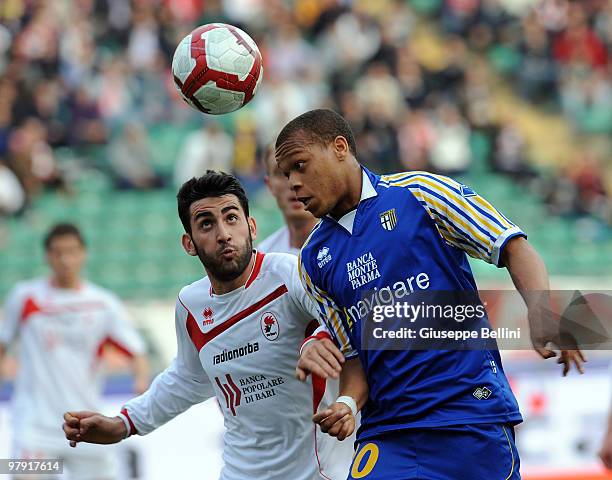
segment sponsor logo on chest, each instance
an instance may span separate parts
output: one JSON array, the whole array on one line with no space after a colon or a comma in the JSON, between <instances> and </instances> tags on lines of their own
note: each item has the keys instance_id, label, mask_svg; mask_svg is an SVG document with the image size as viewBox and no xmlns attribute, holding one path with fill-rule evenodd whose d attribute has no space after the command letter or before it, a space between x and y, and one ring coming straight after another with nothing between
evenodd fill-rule
<instances>
[{"instance_id":1,"label":"sponsor logo on chest","mask_svg":"<svg viewBox=\"0 0 612 480\"><path fill-rule=\"evenodd\" d=\"M348 279L353 290L363 286L373 281L381 276L378 267L376 259L371 252L367 252L346 264Z\"/></svg>"},{"instance_id":2,"label":"sponsor logo on chest","mask_svg":"<svg viewBox=\"0 0 612 480\"><path fill-rule=\"evenodd\" d=\"M226 409L230 411L234 417L239 413L238 407L262 401L276 396L278 392L278 388L285 383L285 379L280 376L274 377L257 374L239 378L235 381L229 373L224 376L215 377L215 382L220 390L225 400Z\"/></svg>"},{"instance_id":3,"label":"sponsor logo on chest","mask_svg":"<svg viewBox=\"0 0 612 480\"><path fill-rule=\"evenodd\" d=\"M243 357L254 353L259 351L259 343L255 342L253 343L249 342L244 346L231 349L224 349L222 353L213 355L213 364L215 365Z\"/></svg>"}]
</instances>

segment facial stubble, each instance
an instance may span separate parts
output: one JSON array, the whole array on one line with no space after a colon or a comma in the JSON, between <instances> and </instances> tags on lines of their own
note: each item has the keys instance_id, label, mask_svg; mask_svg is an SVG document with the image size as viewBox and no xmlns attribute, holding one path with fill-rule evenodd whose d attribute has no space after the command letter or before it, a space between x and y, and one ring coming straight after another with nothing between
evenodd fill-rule
<instances>
[{"instance_id":1,"label":"facial stubble","mask_svg":"<svg viewBox=\"0 0 612 480\"><path fill-rule=\"evenodd\" d=\"M252 236L249 230L248 238L239 254L237 258L229 262L222 259L221 252L229 246L225 245L221 246L214 255L209 255L201 249L193 242L194 247L201 262L210 275L216 279L225 282L234 280L240 276L248 266L251 259L253 248Z\"/></svg>"}]
</instances>

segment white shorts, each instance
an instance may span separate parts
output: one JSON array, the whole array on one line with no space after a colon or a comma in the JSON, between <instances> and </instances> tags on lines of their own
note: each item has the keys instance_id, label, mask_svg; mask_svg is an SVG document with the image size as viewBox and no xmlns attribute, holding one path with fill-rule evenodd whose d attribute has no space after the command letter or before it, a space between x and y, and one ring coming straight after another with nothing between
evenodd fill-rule
<instances>
[{"instance_id":1,"label":"white shorts","mask_svg":"<svg viewBox=\"0 0 612 480\"><path fill-rule=\"evenodd\" d=\"M58 479L65 480L114 480L117 475L117 468L114 450L107 445L98 445L80 444L75 448L69 447L67 440L65 446L57 447L42 446L17 440L13 445L13 458L26 459L63 459L63 474L56 476L47 474L43 475L28 474L20 477L14 475L13 480L54 480Z\"/></svg>"}]
</instances>

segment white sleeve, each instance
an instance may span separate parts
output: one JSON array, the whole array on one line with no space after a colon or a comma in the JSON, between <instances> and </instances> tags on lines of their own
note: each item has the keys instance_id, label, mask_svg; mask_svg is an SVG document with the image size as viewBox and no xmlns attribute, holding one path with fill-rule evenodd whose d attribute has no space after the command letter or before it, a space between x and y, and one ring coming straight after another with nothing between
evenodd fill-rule
<instances>
[{"instance_id":1,"label":"white sleeve","mask_svg":"<svg viewBox=\"0 0 612 480\"><path fill-rule=\"evenodd\" d=\"M320 324L314 331L311 335L305 338L300 347L300 356L303 350L306 345L316 340L320 340L324 338L328 338L333 341L331 334L325 325Z\"/></svg>"},{"instance_id":2,"label":"white sleeve","mask_svg":"<svg viewBox=\"0 0 612 480\"><path fill-rule=\"evenodd\" d=\"M117 345L131 355L140 355L146 353L146 347L144 342L130 320L127 310L121 301L116 296L112 295L109 302L109 318L108 323L109 329L107 333L113 343Z\"/></svg>"},{"instance_id":3,"label":"white sleeve","mask_svg":"<svg viewBox=\"0 0 612 480\"><path fill-rule=\"evenodd\" d=\"M185 411L192 406L201 402L215 395L212 385L202 366L198 353L187 332L186 321L188 312L178 299L176 306L175 315L178 349L177 356L169 367L155 378L151 386L144 394L129 401L125 404L120 415L126 424L130 426L130 433L142 435L149 433Z\"/></svg>"},{"instance_id":4,"label":"white sleeve","mask_svg":"<svg viewBox=\"0 0 612 480\"><path fill-rule=\"evenodd\" d=\"M4 306L3 319L2 323L0 323L0 343L8 347L13 342L17 335L23 308L23 296L20 291L19 287L15 287L7 296Z\"/></svg>"},{"instance_id":5,"label":"white sleeve","mask_svg":"<svg viewBox=\"0 0 612 480\"><path fill-rule=\"evenodd\" d=\"M317 320L321 325L320 315L320 311L304 288L301 281L298 268L298 260L296 256L294 265L292 265L288 287L289 293L297 306L312 319ZM320 331L318 327L316 331Z\"/></svg>"}]
</instances>

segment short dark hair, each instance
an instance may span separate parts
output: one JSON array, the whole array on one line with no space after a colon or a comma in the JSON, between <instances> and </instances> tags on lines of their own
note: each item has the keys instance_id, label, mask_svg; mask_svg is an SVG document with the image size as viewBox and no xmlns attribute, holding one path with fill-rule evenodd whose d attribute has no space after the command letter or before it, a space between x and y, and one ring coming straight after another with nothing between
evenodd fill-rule
<instances>
[{"instance_id":1,"label":"short dark hair","mask_svg":"<svg viewBox=\"0 0 612 480\"><path fill-rule=\"evenodd\" d=\"M201 199L211 197L218 197L229 194L235 195L248 218L249 212L248 200L245 191L240 182L235 176L224 172L219 172L211 170L207 170L203 176L191 178L181 186L177 195L178 214L186 232L191 234L190 213L190 208L191 204Z\"/></svg>"},{"instance_id":2,"label":"short dark hair","mask_svg":"<svg viewBox=\"0 0 612 480\"><path fill-rule=\"evenodd\" d=\"M44 244L45 250L49 250L52 242L55 238L68 235L76 237L79 241L82 246L85 247L85 242L83 237L78 227L71 223L59 223L54 225L50 228L45 236L44 240Z\"/></svg>"},{"instance_id":3,"label":"short dark hair","mask_svg":"<svg viewBox=\"0 0 612 480\"><path fill-rule=\"evenodd\" d=\"M329 109L315 109L302 114L290 121L282 130L278 136L276 142L276 149L294 134L301 131L307 134L315 141L323 145L326 145L333 141L337 136L343 136L347 141L351 153L356 157L356 144L353 132L349 124L341 115L334 111Z\"/></svg>"}]
</instances>

